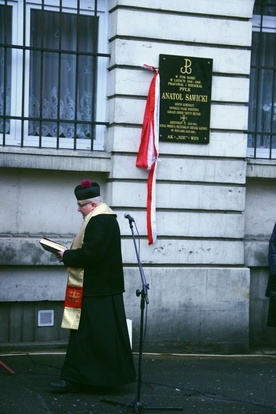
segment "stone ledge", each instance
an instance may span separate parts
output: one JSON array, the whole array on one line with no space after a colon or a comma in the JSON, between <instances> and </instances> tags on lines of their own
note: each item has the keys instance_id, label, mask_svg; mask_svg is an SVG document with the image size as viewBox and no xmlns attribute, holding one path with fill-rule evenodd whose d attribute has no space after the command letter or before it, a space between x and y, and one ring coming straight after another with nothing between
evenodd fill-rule
<instances>
[{"instance_id":1,"label":"stone ledge","mask_svg":"<svg viewBox=\"0 0 276 414\"><path fill-rule=\"evenodd\" d=\"M2 237L0 245L0 266L39 266L50 265L55 266L60 265L55 256L49 252L45 251L39 243L39 241L42 237L42 235L36 238L30 237L22 237L22 235L10 235L10 237ZM66 246L70 246L73 238L55 238L56 241Z\"/></svg>"},{"instance_id":2,"label":"stone ledge","mask_svg":"<svg viewBox=\"0 0 276 414\"><path fill-rule=\"evenodd\" d=\"M86 151L58 150L25 148L9 147L1 147L0 160L0 167L15 168L38 169L48 170L69 171L89 171L109 173L111 168L111 154L106 152L94 151L96 152Z\"/></svg>"},{"instance_id":3,"label":"stone ledge","mask_svg":"<svg viewBox=\"0 0 276 414\"><path fill-rule=\"evenodd\" d=\"M275 168L276 164L276 160L262 159L249 159L251 158L247 159L247 169L246 174L247 178L269 178L273 179L276 178L276 170Z\"/></svg>"}]
</instances>

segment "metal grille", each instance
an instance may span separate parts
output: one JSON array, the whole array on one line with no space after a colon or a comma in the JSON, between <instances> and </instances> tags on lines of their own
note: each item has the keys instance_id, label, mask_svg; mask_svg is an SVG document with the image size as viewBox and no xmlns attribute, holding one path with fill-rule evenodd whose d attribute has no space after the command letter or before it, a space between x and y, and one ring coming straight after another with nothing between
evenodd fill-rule
<instances>
[{"instance_id":1,"label":"metal grille","mask_svg":"<svg viewBox=\"0 0 276 414\"><path fill-rule=\"evenodd\" d=\"M250 84L250 97L248 135L248 155L254 158L263 158L276 159L276 59L276 5L275 1L269 0L257 0L254 7L251 67Z\"/></svg>"},{"instance_id":2,"label":"metal grille","mask_svg":"<svg viewBox=\"0 0 276 414\"><path fill-rule=\"evenodd\" d=\"M99 135L103 137L107 123L105 119L98 119L98 113L104 113L98 110L99 101L104 101L104 97L100 98L96 91L102 88L102 67L107 64L108 55L99 49L99 36L102 36L102 22L106 14L104 8L105 1L91 0L22 0L15 2L0 0L0 146L13 145L23 147L78 149L92 150L102 148L102 140L99 148L94 147Z\"/></svg>"}]
</instances>

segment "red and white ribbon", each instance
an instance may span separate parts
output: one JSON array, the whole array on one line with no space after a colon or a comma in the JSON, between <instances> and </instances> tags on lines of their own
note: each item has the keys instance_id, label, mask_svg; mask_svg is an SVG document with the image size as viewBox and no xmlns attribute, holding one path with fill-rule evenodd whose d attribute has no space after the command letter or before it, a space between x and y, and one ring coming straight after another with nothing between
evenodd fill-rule
<instances>
[{"instance_id":1,"label":"red and white ribbon","mask_svg":"<svg viewBox=\"0 0 276 414\"><path fill-rule=\"evenodd\" d=\"M148 68L154 70L154 76L150 85L145 109L139 150L137 155L136 166L142 168L149 170L147 192L147 221L148 243L151 244L155 242L157 237L156 218L156 174L159 146L159 120L160 98L160 79L158 70L152 66L144 65Z\"/></svg>"}]
</instances>

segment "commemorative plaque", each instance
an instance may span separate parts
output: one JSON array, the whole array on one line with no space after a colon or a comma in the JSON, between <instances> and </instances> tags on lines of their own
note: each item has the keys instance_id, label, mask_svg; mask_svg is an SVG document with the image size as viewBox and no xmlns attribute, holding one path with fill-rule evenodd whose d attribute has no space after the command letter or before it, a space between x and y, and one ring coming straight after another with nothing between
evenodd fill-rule
<instances>
[{"instance_id":1,"label":"commemorative plaque","mask_svg":"<svg viewBox=\"0 0 276 414\"><path fill-rule=\"evenodd\" d=\"M211 97L212 69L212 59L166 55L160 55L159 60L160 88L160 141L190 143L205 144L209 144L210 117Z\"/></svg>"}]
</instances>

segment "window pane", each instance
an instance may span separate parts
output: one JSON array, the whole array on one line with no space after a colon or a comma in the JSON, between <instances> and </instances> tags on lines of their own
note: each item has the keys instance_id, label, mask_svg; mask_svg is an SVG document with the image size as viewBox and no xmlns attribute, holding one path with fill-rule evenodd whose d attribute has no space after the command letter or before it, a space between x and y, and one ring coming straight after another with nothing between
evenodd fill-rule
<instances>
[{"instance_id":1,"label":"window pane","mask_svg":"<svg viewBox=\"0 0 276 414\"><path fill-rule=\"evenodd\" d=\"M30 101L29 116L36 119L29 123L29 135L38 135L52 137L92 137L91 124L94 118L92 97L95 85L93 78L96 68L96 60L91 54L97 52L97 27L95 27L97 20L92 16L36 10L32 10L31 17L31 46L41 50L31 52L30 61ZM42 48L48 49L42 53ZM84 123L77 123L77 121L84 121Z\"/></svg>"},{"instance_id":2,"label":"window pane","mask_svg":"<svg viewBox=\"0 0 276 414\"><path fill-rule=\"evenodd\" d=\"M4 133L6 134L10 132L10 123L9 118L5 120L4 116L9 116L11 112L11 49L7 47L5 48L0 45L0 133ZM11 44L12 12L12 7L8 6L0 5L0 43Z\"/></svg>"},{"instance_id":3,"label":"window pane","mask_svg":"<svg viewBox=\"0 0 276 414\"><path fill-rule=\"evenodd\" d=\"M272 150L276 147L276 46L276 5L272 6L272 2L259 0L255 3L253 25L252 47L251 58L249 121L248 126L249 131L248 142L248 148L254 148L254 156L258 156L266 158L276 158L276 152ZM258 149L266 149L266 151L255 151ZM257 13L265 13L262 15L257 15Z\"/></svg>"},{"instance_id":4,"label":"window pane","mask_svg":"<svg viewBox=\"0 0 276 414\"><path fill-rule=\"evenodd\" d=\"M274 58L274 49L275 35L270 33L265 33L262 37L262 48L259 47L259 34L255 32L253 35L253 44L257 46L252 51L252 61L254 62L254 66L251 71L251 83L250 100L251 104L249 110L249 130L253 131L260 132L257 139L257 147L261 147L270 148L270 137L269 133L276 131L276 106L275 102L276 92L276 84L275 69L273 68ZM252 141L249 146L254 146Z\"/></svg>"},{"instance_id":5,"label":"window pane","mask_svg":"<svg viewBox=\"0 0 276 414\"><path fill-rule=\"evenodd\" d=\"M254 14L259 15L264 14L262 15L270 16L274 16L275 14L275 6L273 6L273 0L255 0L254 10Z\"/></svg>"}]
</instances>

